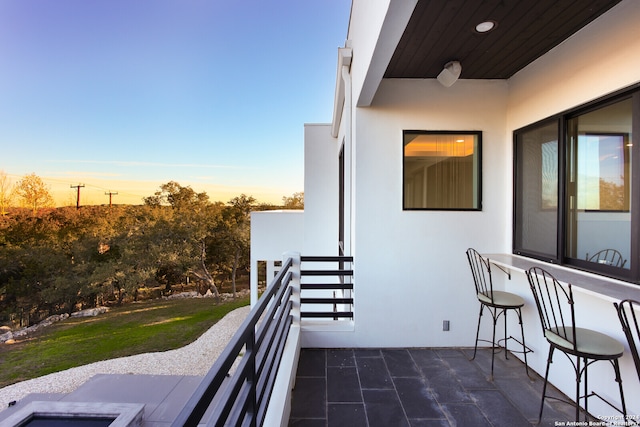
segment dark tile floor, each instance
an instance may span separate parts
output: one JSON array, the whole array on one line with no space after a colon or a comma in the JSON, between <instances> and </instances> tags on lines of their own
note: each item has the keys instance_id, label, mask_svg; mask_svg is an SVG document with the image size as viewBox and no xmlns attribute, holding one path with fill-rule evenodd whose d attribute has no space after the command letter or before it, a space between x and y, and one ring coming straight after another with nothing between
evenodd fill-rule
<instances>
[{"instance_id":1,"label":"dark tile floor","mask_svg":"<svg viewBox=\"0 0 640 427\"><path fill-rule=\"evenodd\" d=\"M524 364L512 355L506 361L503 354L496 355L494 381L488 381L491 353L489 349L479 350L475 361L468 361L474 349L302 349L292 401L292 409L289 426L364 427L483 426L528 426L537 422L543 379L531 372L535 379L527 378ZM574 416L573 407L549 399L545 405L541 426L554 426L556 422L572 421Z\"/></svg>"}]
</instances>

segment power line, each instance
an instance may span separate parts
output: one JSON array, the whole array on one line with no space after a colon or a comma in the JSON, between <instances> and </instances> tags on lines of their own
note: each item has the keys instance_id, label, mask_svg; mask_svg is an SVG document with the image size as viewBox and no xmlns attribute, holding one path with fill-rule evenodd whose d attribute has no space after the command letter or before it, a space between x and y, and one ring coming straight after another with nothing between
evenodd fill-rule
<instances>
[{"instance_id":1,"label":"power line","mask_svg":"<svg viewBox=\"0 0 640 427\"><path fill-rule=\"evenodd\" d=\"M118 192L113 192L109 191L104 193L106 194L104 195L109 195L109 207L113 206L112 205L112 196L114 195L118 195Z\"/></svg>"},{"instance_id":2,"label":"power line","mask_svg":"<svg viewBox=\"0 0 640 427\"><path fill-rule=\"evenodd\" d=\"M39 176L45 183L52 184L68 184L69 179L62 179L40 176ZM124 195L134 197L138 197L142 198L147 197L149 193L136 193L132 192L120 191L120 195ZM89 183L81 184L88 189L96 189L106 191L110 191L109 188ZM25 176L24 175L9 173L5 174L10 178L21 179ZM72 186L71 188L76 188Z\"/></svg>"},{"instance_id":3,"label":"power line","mask_svg":"<svg viewBox=\"0 0 640 427\"><path fill-rule=\"evenodd\" d=\"M70 188L77 188L77 201L76 208L79 209L80 207L80 188L82 188L86 186L83 184L79 184L75 186L71 184Z\"/></svg>"}]
</instances>

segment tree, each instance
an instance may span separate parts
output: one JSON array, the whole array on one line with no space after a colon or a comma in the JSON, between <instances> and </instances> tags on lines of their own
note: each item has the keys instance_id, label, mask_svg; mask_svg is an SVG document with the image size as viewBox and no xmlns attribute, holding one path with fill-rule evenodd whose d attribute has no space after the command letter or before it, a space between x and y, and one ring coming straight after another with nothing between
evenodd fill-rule
<instances>
[{"instance_id":1,"label":"tree","mask_svg":"<svg viewBox=\"0 0 640 427\"><path fill-rule=\"evenodd\" d=\"M599 209L602 210L619 211L628 210L629 202L625 196L625 186L600 178L599 183ZM620 180L624 181L622 176Z\"/></svg>"},{"instance_id":2,"label":"tree","mask_svg":"<svg viewBox=\"0 0 640 427\"><path fill-rule=\"evenodd\" d=\"M295 192L292 196L288 197L283 197L283 207L287 209L304 209L304 192Z\"/></svg>"},{"instance_id":3,"label":"tree","mask_svg":"<svg viewBox=\"0 0 640 427\"><path fill-rule=\"evenodd\" d=\"M240 264L241 256L249 254L250 244L250 213L256 203L256 199L252 197L243 194L234 198L227 203L231 206L227 210L225 225L227 226L226 240L232 248L233 258L231 271L232 289L234 299L236 296L236 277L238 268Z\"/></svg>"},{"instance_id":4,"label":"tree","mask_svg":"<svg viewBox=\"0 0 640 427\"><path fill-rule=\"evenodd\" d=\"M184 187L173 181L162 185L159 190L152 196L144 199L145 204L157 209L161 209L168 204L173 212L173 220L163 229L158 229L158 236L168 231L170 234L156 240L162 249L157 250L165 258L171 258L173 263L183 265L188 275L192 275L204 282L219 300L219 293L211 267L216 264L211 262L207 249L210 243L214 239L220 216L221 207L219 203L211 203L208 196L205 192L197 193L189 186Z\"/></svg>"},{"instance_id":5,"label":"tree","mask_svg":"<svg viewBox=\"0 0 640 427\"><path fill-rule=\"evenodd\" d=\"M206 193L207 192L197 193L189 186L184 187L175 181L171 181L160 186L160 191L155 192L154 196L147 197L143 199L145 204L149 206L155 206L170 205L171 207L179 209L192 207L200 205L206 205L210 199Z\"/></svg>"},{"instance_id":6,"label":"tree","mask_svg":"<svg viewBox=\"0 0 640 427\"><path fill-rule=\"evenodd\" d=\"M6 208L8 207L11 200L11 190L10 192L11 183L6 173L2 170L0 170L0 215L6 215Z\"/></svg>"},{"instance_id":7,"label":"tree","mask_svg":"<svg viewBox=\"0 0 640 427\"><path fill-rule=\"evenodd\" d=\"M49 188L43 181L43 180L34 173L26 175L26 176L17 182L13 190L13 194L21 200L22 206L30 208L34 215L40 208L47 207L54 207L54 202L50 192Z\"/></svg>"},{"instance_id":8,"label":"tree","mask_svg":"<svg viewBox=\"0 0 640 427\"><path fill-rule=\"evenodd\" d=\"M201 293L207 289L219 297L218 279L227 274L235 289L236 272L248 271L250 211L260 208L253 197L242 195L227 202L210 202L208 196L174 182L168 182L142 206L85 206L81 211L69 206L45 210L34 215L27 209L17 209L10 215L0 215L0 322L19 322L24 325L39 321L51 314L61 313L111 302L122 303L140 296L139 288L164 284L167 290L185 278L198 279Z\"/></svg>"}]
</instances>

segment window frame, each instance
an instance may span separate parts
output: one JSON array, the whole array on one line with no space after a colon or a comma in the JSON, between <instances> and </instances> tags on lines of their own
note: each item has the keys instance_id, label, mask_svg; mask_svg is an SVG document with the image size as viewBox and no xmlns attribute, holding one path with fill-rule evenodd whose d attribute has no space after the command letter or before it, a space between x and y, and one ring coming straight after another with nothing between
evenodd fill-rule
<instances>
[{"instance_id":1,"label":"window frame","mask_svg":"<svg viewBox=\"0 0 640 427\"><path fill-rule=\"evenodd\" d=\"M402 132L401 156L402 154L402 211L482 211L482 152L483 132L479 130L419 130L407 129ZM406 196L405 173L406 164L405 147L405 141L407 134L430 135L470 135L476 137L476 149L474 153L475 161L477 165L477 172L474 177L476 189L475 198L478 200L474 207L469 208L465 207L460 208L458 207L449 208L441 207L407 207L405 196Z\"/></svg>"},{"instance_id":2,"label":"window frame","mask_svg":"<svg viewBox=\"0 0 640 427\"><path fill-rule=\"evenodd\" d=\"M561 260L562 248L558 241L558 235L564 235L561 204L560 200L564 200L564 177L561 171L561 166L564 162L564 150L561 149L561 136L564 126L561 117L559 115L550 117L516 130L513 133L513 194L512 245L512 252L515 254L529 257L543 261L556 264L561 264ZM518 169L519 137L523 134L532 130L552 125L555 121L557 128L558 154L558 170L556 218L556 242L554 254L548 253L538 252L517 247L517 243L518 231L517 227L519 210L518 207L519 175L517 173Z\"/></svg>"},{"instance_id":3,"label":"window frame","mask_svg":"<svg viewBox=\"0 0 640 427\"><path fill-rule=\"evenodd\" d=\"M629 179L632 188L640 188L640 83L604 96L595 100L546 118L513 131L513 186L512 251L515 254L594 273L629 282L640 284L640 194L635 197L631 196L630 206L631 216L631 225L629 269L619 268L566 256L567 221L568 203L566 184L569 171L567 163L568 139L568 122L572 119L584 114L601 109L626 99L631 99L632 103L631 114L632 114L631 135L629 141L632 145L631 150L631 175ZM555 254L538 253L519 246L517 240L520 231L518 222L520 182L518 167L520 144L520 137L528 131L548 125L557 121L558 137L558 197L556 243Z\"/></svg>"}]
</instances>

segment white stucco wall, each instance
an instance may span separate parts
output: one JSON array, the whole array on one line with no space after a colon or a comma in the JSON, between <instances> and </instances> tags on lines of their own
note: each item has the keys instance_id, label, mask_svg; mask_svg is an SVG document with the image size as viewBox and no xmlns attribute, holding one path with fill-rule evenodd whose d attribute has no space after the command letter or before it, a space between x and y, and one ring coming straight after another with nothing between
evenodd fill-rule
<instances>
[{"instance_id":1,"label":"white stucco wall","mask_svg":"<svg viewBox=\"0 0 640 427\"><path fill-rule=\"evenodd\" d=\"M301 252L304 245L304 210L277 210L270 211L251 212L251 270L250 274L251 304L254 305L258 299L258 261L282 261L284 253L291 252Z\"/></svg>"},{"instance_id":2,"label":"white stucco wall","mask_svg":"<svg viewBox=\"0 0 640 427\"><path fill-rule=\"evenodd\" d=\"M511 142L504 137L508 88L505 81L461 81L450 88L444 88L434 80L387 80L380 86L373 107L358 110L355 134L356 148L356 227L355 239L357 300L356 343L363 346L462 346L474 341L475 325L469 325L469 313L476 313L478 309L464 251L469 247L475 247L484 252L507 251L508 235L505 226L509 221L504 193L509 189L505 166L510 160L508 148ZM421 211L402 211L402 133L404 129L427 130L481 130L483 134L482 150L483 164L483 210L479 212ZM443 319L452 322L450 331L442 332Z\"/></svg>"},{"instance_id":3,"label":"white stucco wall","mask_svg":"<svg viewBox=\"0 0 640 427\"><path fill-rule=\"evenodd\" d=\"M272 211L251 212L251 224L252 228L251 239L251 257L259 260L272 259L281 260L283 253L292 251L301 253L303 245L304 215L304 211L300 210L276 210ZM261 234L254 234L257 230Z\"/></svg>"},{"instance_id":4,"label":"white stucco wall","mask_svg":"<svg viewBox=\"0 0 640 427\"><path fill-rule=\"evenodd\" d=\"M304 129L305 159L304 173L305 203L305 223L309 225L304 229L304 238L303 255L338 255L338 165L339 145L338 140L330 136L331 124L306 124Z\"/></svg>"},{"instance_id":5,"label":"white stucco wall","mask_svg":"<svg viewBox=\"0 0 640 427\"><path fill-rule=\"evenodd\" d=\"M640 9L637 0L625 0L597 20L593 22L559 46L515 75L509 82L509 103L507 123L509 136L511 131L639 82L640 75Z\"/></svg>"},{"instance_id":6,"label":"white stucco wall","mask_svg":"<svg viewBox=\"0 0 640 427\"><path fill-rule=\"evenodd\" d=\"M304 131L305 137L305 210L287 210L251 212L251 277L252 303L257 302L257 261L270 261L268 268L272 268L271 261L281 261L285 252L298 252L305 255L338 255L338 152L339 148L337 140L330 135L331 124L307 124Z\"/></svg>"}]
</instances>

